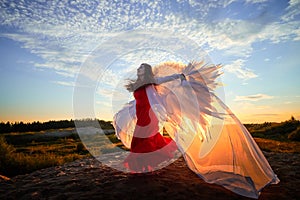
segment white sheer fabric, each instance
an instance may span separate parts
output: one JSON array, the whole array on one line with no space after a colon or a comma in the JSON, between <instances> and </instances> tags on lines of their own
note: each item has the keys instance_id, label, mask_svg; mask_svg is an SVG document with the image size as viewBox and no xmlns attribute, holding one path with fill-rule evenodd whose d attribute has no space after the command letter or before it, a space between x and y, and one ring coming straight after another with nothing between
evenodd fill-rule
<instances>
[{"instance_id":1,"label":"white sheer fabric","mask_svg":"<svg viewBox=\"0 0 300 200\"><path fill-rule=\"evenodd\" d=\"M238 119L224 103L215 95L214 90L218 84L216 80L220 73L220 66L212 65L205 65L200 62L185 67L177 63L166 63L154 68L154 73L156 77L165 76L157 79L157 81L160 85L151 85L146 88L148 98L152 109L159 120L159 129L162 134L163 127L175 142L183 155L189 168L207 182L218 184L238 194L253 198L257 198L263 188L269 184L277 184L279 180L271 168L263 154L247 130ZM123 107L124 108L114 115L114 125L116 130L116 134L126 147L130 148L131 140L136 123L135 108L135 101L131 101ZM180 73L184 73L187 79L181 82L178 78ZM170 69L177 73L171 76L166 76Z\"/></svg>"}]
</instances>

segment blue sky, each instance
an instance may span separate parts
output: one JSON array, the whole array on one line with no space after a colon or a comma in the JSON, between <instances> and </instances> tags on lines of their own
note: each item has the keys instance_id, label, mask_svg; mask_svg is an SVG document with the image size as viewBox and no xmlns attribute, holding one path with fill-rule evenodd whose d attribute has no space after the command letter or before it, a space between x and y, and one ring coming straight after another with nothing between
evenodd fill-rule
<instances>
[{"instance_id":1,"label":"blue sky","mask_svg":"<svg viewBox=\"0 0 300 200\"><path fill-rule=\"evenodd\" d=\"M41 0L23 1L3 0L0 6L0 83L0 121L41 121L65 119L73 119L73 92L78 74L87 61L95 51L100 49L104 43L112 43L111 48L116 47L118 34L130 31L148 31L159 30L194 42L206 52L214 63L223 63L223 79L225 93L225 102L244 123L271 121L283 121L293 116L300 119L300 78L300 61L299 57L300 47L300 0L283 1L255 0L187 1L183 0L171 1L78 1L74 0L66 1L45 1ZM111 74L107 73L107 84L98 86L95 96L95 114L98 118L110 120L113 112L111 108L111 100L96 95L109 93L111 87L116 85L110 83L121 77L126 77L126 71L135 69L141 61L153 64L172 59L176 60L178 55L169 56L160 52L138 50L124 53L119 60L111 60L110 70ZM165 34L156 35L156 40L167 41ZM131 68L122 68L125 63ZM113 76L123 72L123 76Z\"/></svg>"}]
</instances>

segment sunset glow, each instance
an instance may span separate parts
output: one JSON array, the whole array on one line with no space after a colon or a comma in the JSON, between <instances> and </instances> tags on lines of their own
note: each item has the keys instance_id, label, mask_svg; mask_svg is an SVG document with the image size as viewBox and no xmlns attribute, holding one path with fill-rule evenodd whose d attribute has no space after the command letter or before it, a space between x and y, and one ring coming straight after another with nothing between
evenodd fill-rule
<instances>
[{"instance_id":1,"label":"sunset glow","mask_svg":"<svg viewBox=\"0 0 300 200\"><path fill-rule=\"evenodd\" d=\"M286 120L293 116L300 120L300 78L300 61L299 57L300 47L300 0L294 0L258 0L188 1L184 0L172 1L87 1L35 1L3 0L0 6L0 53L1 57L0 66L0 121L22 121L26 122L56 120L73 118L73 90L80 69L95 49L99 48L107 41L114 43L117 36L123 33L140 29L146 33L158 29L163 32L189 39L199 45L203 51L208 54L213 63L223 65L222 81L224 86L225 96L225 102L243 123L252 123L269 121L278 122ZM160 46L153 45L151 51L140 49L129 52L124 52L120 58L113 60L107 57L110 69L119 69L124 78L127 72L123 65L130 65L130 70L137 68L143 61L155 65L162 61L173 61L188 62L177 55L164 54ZM109 107L111 102L103 98L96 99L95 113L98 119L111 120L113 112ZM112 90L110 83L118 81L118 76L112 76L106 71L107 85L98 87L96 92L103 94ZM164 42L166 35L155 36ZM122 46L121 39L118 44Z\"/></svg>"}]
</instances>

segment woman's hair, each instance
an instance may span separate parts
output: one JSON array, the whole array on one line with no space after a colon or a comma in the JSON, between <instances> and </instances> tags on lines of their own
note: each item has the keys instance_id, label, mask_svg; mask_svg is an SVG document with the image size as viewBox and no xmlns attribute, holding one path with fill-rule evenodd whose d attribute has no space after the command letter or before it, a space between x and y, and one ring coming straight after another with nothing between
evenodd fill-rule
<instances>
[{"instance_id":1,"label":"woman's hair","mask_svg":"<svg viewBox=\"0 0 300 200\"><path fill-rule=\"evenodd\" d=\"M155 84L155 80L151 65L150 65L146 63L142 63L141 66L143 65L145 70L144 75L143 74L144 78L142 80L140 76L137 77L137 80L128 80L128 82L125 86L128 91L132 92L141 87L145 85L151 84Z\"/></svg>"}]
</instances>

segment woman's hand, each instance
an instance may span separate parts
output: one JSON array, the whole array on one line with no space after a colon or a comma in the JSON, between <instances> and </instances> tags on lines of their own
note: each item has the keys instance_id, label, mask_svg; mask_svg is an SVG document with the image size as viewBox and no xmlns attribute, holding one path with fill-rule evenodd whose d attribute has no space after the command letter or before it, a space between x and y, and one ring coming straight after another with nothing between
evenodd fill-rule
<instances>
[{"instance_id":1,"label":"woman's hand","mask_svg":"<svg viewBox=\"0 0 300 200\"><path fill-rule=\"evenodd\" d=\"M186 78L184 74L182 74L184 73L180 74L180 77L181 83L184 79L186 82Z\"/></svg>"}]
</instances>

